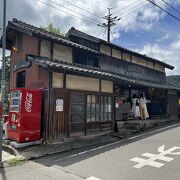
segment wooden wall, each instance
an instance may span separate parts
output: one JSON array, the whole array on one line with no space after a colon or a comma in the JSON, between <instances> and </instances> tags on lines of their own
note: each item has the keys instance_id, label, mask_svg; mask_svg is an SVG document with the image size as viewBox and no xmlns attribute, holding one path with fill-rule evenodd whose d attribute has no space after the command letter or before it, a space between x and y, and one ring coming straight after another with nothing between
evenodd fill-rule
<instances>
[{"instance_id":1,"label":"wooden wall","mask_svg":"<svg viewBox=\"0 0 180 180\"><path fill-rule=\"evenodd\" d=\"M48 128L49 138L47 139L52 140L59 140L65 137L68 137L69 131L69 94L67 90L52 89L51 92L51 97L50 114L50 119ZM63 106L63 111L56 111L56 100L58 99L62 99L64 103Z\"/></svg>"},{"instance_id":2,"label":"wooden wall","mask_svg":"<svg viewBox=\"0 0 180 180\"><path fill-rule=\"evenodd\" d=\"M167 105L167 110L170 116L170 117L175 118L177 118L178 108L178 97L176 91L168 91L168 95L167 100L168 104Z\"/></svg>"},{"instance_id":3,"label":"wooden wall","mask_svg":"<svg viewBox=\"0 0 180 180\"><path fill-rule=\"evenodd\" d=\"M135 64L121 60L116 60L118 59L102 56L100 60L100 68L103 70L110 71L114 73L115 73L132 78L138 79L141 80L150 81L158 83L165 83L166 81L165 73L148 68Z\"/></svg>"},{"instance_id":4,"label":"wooden wall","mask_svg":"<svg viewBox=\"0 0 180 180\"><path fill-rule=\"evenodd\" d=\"M34 63L31 64L31 67L26 68L22 68L16 71L14 71L14 66L19 62L26 59L26 55L29 54L35 55L39 55L39 40L36 38L22 33L17 36L18 40L18 45L17 49L19 49L16 51L12 49L11 52L11 59L10 78L10 89L12 89L16 88L16 77L18 72L24 71L26 72L25 87L30 88L35 88L33 87L39 88L43 88L48 86L48 74L45 70L44 68L40 67Z\"/></svg>"}]
</instances>

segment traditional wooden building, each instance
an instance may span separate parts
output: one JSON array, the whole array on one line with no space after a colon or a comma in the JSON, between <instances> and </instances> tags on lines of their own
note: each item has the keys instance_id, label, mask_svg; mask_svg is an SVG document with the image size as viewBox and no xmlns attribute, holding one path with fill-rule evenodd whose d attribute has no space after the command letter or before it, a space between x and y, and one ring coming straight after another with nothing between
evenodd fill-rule
<instances>
[{"instance_id":1,"label":"traditional wooden building","mask_svg":"<svg viewBox=\"0 0 180 180\"><path fill-rule=\"evenodd\" d=\"M178 99L176 91L178 87L169 86L166 82L165 68L172 69L175 67L158 60L140 54L102 40L71 28L65 37L60 36L17 20L18 19L14 19L8 23L7 30L7 49L11 50L10 88L13 89L17 87L36 88L40 88L44 91L42 121L42 137L47 140L55 140L67 137L82 136L97 133L113 131L115 121L123 121L125 116L130 112L131 106L130 105L132 94L143 92L149 101L148 109L150 113L151 117L159 115L164 116L175 116L177 112L177 103Z\"/></svg>"}]
</instances>

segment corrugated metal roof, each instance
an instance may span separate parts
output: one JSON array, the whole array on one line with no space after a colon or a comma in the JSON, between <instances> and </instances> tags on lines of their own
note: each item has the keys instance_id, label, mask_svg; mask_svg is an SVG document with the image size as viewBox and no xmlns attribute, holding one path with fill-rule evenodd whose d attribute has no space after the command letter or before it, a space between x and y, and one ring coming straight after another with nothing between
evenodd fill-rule
<instances>
[{"instance_id":1,"label":"corrugated metal roof","mask_svg":"<svg viewBox=\"0 0 180 180\"><path fill-rule=\"evenodd\" d=\"M35 63L48 69L51 71L60 71L75 72L84 74L88 74L90 76L97 76L101 78L115 80L113 81L118 81L122 82L122 81L129 84L133 84L141 86L164 89L171 89L180 90L180 88L173 86L172 86L169 84L163 84L147 81L143 81L138 79L134 79L117 74L111 73L113 72L104 71L99 68L88 67L83 65L69 63L62 61L52 59L44 57L31 55L27 55L27 60L31 62Z\"/></svg>"}]
</instances>

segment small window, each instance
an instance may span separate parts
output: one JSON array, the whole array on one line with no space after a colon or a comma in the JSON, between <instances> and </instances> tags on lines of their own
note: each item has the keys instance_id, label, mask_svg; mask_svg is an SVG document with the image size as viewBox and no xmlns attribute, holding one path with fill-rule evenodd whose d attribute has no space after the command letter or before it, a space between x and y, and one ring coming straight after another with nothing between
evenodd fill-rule
<instances>
[{"instance_id":1,"label":"small window","mask_svg":"<svg viewBox=\"0 0 180 180\"><path fill-rule=\"evenodd\" d=\"M24 71L17 73L16 86L16 87L20 88L18 87L25 87L25 71Z\"/></svg>"}]
</instances>

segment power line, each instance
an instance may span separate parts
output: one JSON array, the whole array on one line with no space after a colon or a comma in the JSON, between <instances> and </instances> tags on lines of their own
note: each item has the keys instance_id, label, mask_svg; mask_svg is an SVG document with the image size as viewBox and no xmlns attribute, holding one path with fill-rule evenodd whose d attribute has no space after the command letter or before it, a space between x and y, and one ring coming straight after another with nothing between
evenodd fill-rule
<instances>
[{"instance_id":1,"label":"power line","mask_svg":"<svg viewBox=\"0 0 180 180\"><path fill-rule=\"evenodd\" d=\"M103 34L103 38L104 37L107 29L106 27L105 30Z\"/></svg>"},{"instance_id":2,"label":"power line","mask_svg":"<svg viewBox=\"0 0 180 180\"><path fill-rule=\"evenodd\" d=\"M113 34L112 30L110 31L113 38L115 39L114 35Z\"/></svg>"},{"instance_id":3,"label":"power line","mask_svg":"<svg viewBox=\"0 0 180 180\"><path fill-rule=\"evenodd\" d=\"M135 6L132 8L131 8L127 11L120 15L119 15L121 18L130 14L134 13L136 11L147 2L145 1L141 3L136 6ZM122 15L123 15L123 16L122 17Z\"/></svg>"},{"instance_id":4,"label":"power line","mask_svg":"<svg viewBox=\"0 0 180 180\"><path fill-rule=\"evenodd\" d=\"M168 6L177 12L180 13L180 11L178 10L174 7L168 3L164 0L160 0L163 2Z\"/></svg>"},{"instance_id":5,"label":"power line","mask_svg":"<svg viewBox=\"0 0 180 180\"><path fill-rule=\"evenodd\" d=\"M47 0L53 3L58 6L63 7L63 8L73 12L74 13L75 13L84 17L92 20L95 21L100 22L98 21L97 20L87 16L75 11L60 4L52 0Z\"/></svg>"},{"instance_id":6,"label":"power line","mask_svg":"<svg viewBox=\"0 0 180 180\"><path fill-rule=\"evenodd\" d=\"M134 11L132 8L133 11L128 12L130 13L123 13L125 14L121 16L121 20L122 19L127 16L135 12L141 8L143 7L141 6L145 6L143 5L147 2L146 1L144 2L135 8Z\"/></svg>"},{"instance_id":7,"label":"power line","mask_svg":"<svg viewBox=\"0 0 180 180\"><path fill-rule=\"evenodd\" d=\"M97 24L93 22L88 20L76 15L70 13L60 9L51 5L44 2L40 0L34 0L37 1L45 5L57 10L67 14L73 17L76 17L82 20L92 24L97 25Z\"/></svg>"},{"instance_id":8,"label":"power line","mask_svg":"<svg viewBox=\"0 0 180 180\"><path fill-rule=\"evenodd\" d=\"M93 13L86 9L80 7L74 4L69 2L70 1L64 0L62 1L67 2L65 3L69 4L82 10L88 13L101 19L103 18Z\"/></svg>"},{"instance_id":9,"label":"power line","mask_svg":"<svg viewBox=\"0 0 180 180\"><path fill-rule=\"evenodd\" d=\"M180 21L180 18L177 17L166 10L154 2L150 0L146 0L151 3L152 3L152 4L160 9L165 12L172 17L179 21Z\"/></svg>"},{"instance_id":10,"label":"power line","mask_svg":"<svg viewBox=\"0 0 180 180\"><path fill-rule=\"evenodd\" d=\"M116 17L118 16L112 17L111 10L113 8L108 8L108 15L104 16L103 18L107 20L107 23L98 24L98 26L100 26L104 28L107 28L108 29L107 34L107 41L110 42L110 35L111 27L117 24L115 23L121 19L121 18Z\"/></svg>"},{"instance_id":11,"label":"power line","mask_svg":"<svg viewBox=\"0 0 180 180\"><path fill-rule=\"evenodd\" d=\"M128 8L128 7L138 3L139 2L143 0L138 0L128 5L123 8L119 9L114 12L113 13L113 14L117 13L117 12L125 9Z\"/></svg>"}]
</instances>

